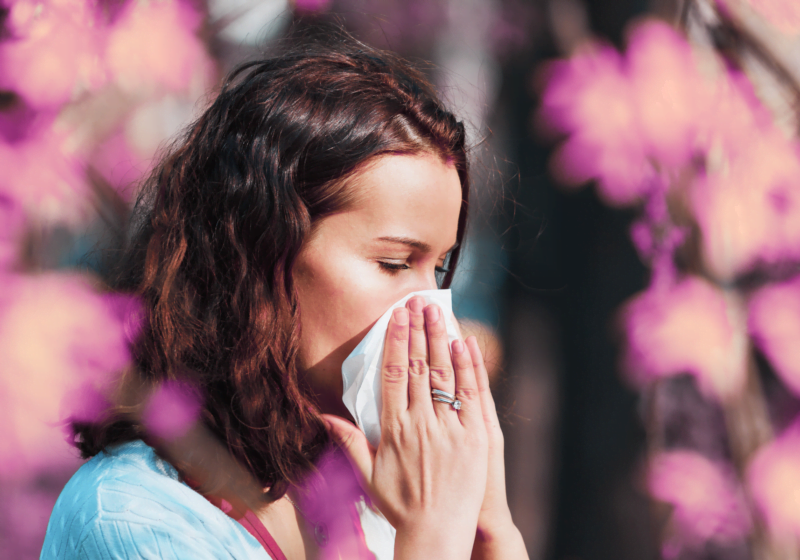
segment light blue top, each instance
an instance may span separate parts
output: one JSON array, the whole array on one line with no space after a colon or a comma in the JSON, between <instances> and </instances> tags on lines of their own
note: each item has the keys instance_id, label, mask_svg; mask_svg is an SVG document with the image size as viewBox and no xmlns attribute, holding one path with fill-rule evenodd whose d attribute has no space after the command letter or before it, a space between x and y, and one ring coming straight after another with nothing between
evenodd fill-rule
<instances>
[{"instance_id":1,"label":"light blue top","mask_svg":"<svg viewBox=\"0 0 800 560\"><path fill-rule=\"evenodd\" d=\"M253 559L270 560L269 555L247 530L181 481L174 467L157 456L151 447L139 440L110 447L84 464L69 481L58 498L49 522L40 560L129 559Z\"/></svg>"}]
</instances>

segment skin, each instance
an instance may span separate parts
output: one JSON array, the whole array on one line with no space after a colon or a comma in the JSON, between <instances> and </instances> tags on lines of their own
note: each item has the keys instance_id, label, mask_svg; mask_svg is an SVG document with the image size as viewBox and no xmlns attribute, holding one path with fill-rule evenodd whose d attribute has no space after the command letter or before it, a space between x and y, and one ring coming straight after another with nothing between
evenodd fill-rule
<instances>
[{"instance_id":1,"label":"skin","mask_svg":"<svg viewBox=\"0 0 800 560\"><path fill-rule=\"evenodd\" d=\"M300 304L302 331L300 346L300 366L312 388L316 390L323 411L350 418L341 400L342 388L341 364L382 314L396 301L410 292L437 288L435 272L456 240L457 225L461 204L461 187L455 167L445 165L435 156L393 156L378 157L352 179L357 199L350 209L321 220L299 256L294 269L294 278Z\"/></svg>"},{"instance_id":2,"label":"skin","mask_svg":"<svg viewBox=\"0 0 800 560\"><path fill-rule=\"evenodd\" d=\"M502 438L482 356L473 336L450 347L439 308L415 297L394 313L388 329L382 374L382 438L378 449L371 448L363 434L344 418L351 419L342 402L341 364L386 309L409 292L436 288L436 273L455 243L462 191L456 169L433 154L381 156L372 161L352 179L356 200L348 210L322 219L303 248L293 270L301 315L300 367L310 388L316 393L331 434L345 452L363 488L397 530L395 558L527 558L521 536L511 520L505 494ZM309 528L284 499L258 513L290 559L313 557L317 554ZM431 401L431 387L455 392L464 405L458 414L446 404Z\"/></svg>"}]
</instances>

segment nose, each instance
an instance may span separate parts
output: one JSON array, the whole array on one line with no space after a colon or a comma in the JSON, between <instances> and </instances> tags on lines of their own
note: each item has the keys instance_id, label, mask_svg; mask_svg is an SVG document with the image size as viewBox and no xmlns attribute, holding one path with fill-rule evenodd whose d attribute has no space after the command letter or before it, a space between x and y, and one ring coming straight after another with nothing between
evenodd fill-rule
<instances>
[{"instance_id":1,"label":"nose","mask_svg":"<svg viewBox=\"0 0 800 560\"><path fill-rule=\"evenodd\" d=\"M435 272L423 274L415 284L416 284L412 291L420 291L438 289L438 285L436 276Z\"/></svg>"}]
</instances>

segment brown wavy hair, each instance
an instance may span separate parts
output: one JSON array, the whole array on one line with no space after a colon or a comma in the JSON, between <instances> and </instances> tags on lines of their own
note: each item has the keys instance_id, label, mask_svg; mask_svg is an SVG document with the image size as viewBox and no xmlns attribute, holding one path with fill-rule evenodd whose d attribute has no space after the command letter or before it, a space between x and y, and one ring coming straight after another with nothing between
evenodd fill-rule
<instances>
[{"instance_id":1,"label":"brown wavy hair","mask_svg":"<svg viewBox=\"0 0 800 560\"><path fill-rule=\"evenodd\" d=\"M293 264L313 226L324 217L346 208L353 200L347 180L372 158L388 153L432 153L456 165L464 198L458 228L459 242L464 236L469 188L464 126L444 107L419 70L393 54L368 47L339 31L322 38L300 41L269 59L246 63L232 72L213 103L166 155L143 186L133 210L128 240L111 276L114 288L137 294L145 305L144 327L133 345L134 373L142 383L157 383L187 375L204 397L202 420L263 486L273 487L273 498L280 497L287 483L297 483L313 466L328 442L327 432L297 371L300 319L292 275ZM73 423L76 444L85 458L96 454L109 445L143 437L145 432L137 422L114 411L102 423ZM458 247L449 256L449 272L440 280L443 287L449 286L459 253Z\"/></svg>"}]
</instances>

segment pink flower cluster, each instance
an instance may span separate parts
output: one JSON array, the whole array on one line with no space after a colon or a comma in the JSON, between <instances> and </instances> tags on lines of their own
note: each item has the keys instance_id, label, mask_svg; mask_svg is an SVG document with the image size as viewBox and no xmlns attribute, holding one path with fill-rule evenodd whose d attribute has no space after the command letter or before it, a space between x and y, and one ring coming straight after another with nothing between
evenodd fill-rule
<instances>
[{"instance_id":1,"label":"pink flower cluster","mask_svg":"<svg viewBox=\"0 0 800 560\"><path fill-rule=\"evenodd\" d=\"M3 290L0 294L0 392L0 418L5 428L5 435L0 440L0 476L18 476L45 465L63 464L75 459L63 437L61 426L66 419L93 420L103 413L106 393L115 376L130 362L129 343L138 328L138 308L135 301L125 296L98 294L84 277L54 273L32 276L6 274L0 276Z\"/></svg>"},{"instance_id":2,"label":"pink flower cluster","mask_svg":"<svg viewBox=\"0 0 800 560\"><path fill-rule=\"evenodd\" d=\"M198 418L201 406L200 396L189 385L179 382L167 382L157 387L150 396L142 413L142 422L150 434L165 440L173 440L184 436Z\"/></svg>"},{"instance_id":3,"label":"pink flower cluster","mask_svg":"<svg viewBox=\"0 0 800 560\"><path fill-rule=\"evenodd\" d=\"M4 169L0 181L0 194L14 203L16 207L27 215L35 215L40 220L46 222L58 222L75 225L84 221L88 213L89 191L82 162L71 141L69 131L55 126L40 126L25 139L14 143L0 141L0 169Z\"/></svg>"},{"instance_id":4,"label":"pink flower cluster","mask_svg":"<svg viewBox=\"0 0 800 560\"><path fill-rule=\"evenodd\" d=\"M90 167L120 190L149 170L158 145L175 131L174 120L185 116L185 109L151 118L152 108L165 99L185 97L191 105L205 90L214 73L214 64L198 34L204 16L190 0L147 0L123 2L113 9L95 0L0 0L10 10L6 24L11 35L0 42L0 88L20 95L27 117L22 134L0 134L0 196L10 198L22 213L42 223L62 223L73 226L87 219L91 192L86 170ZM142 134L144 120L159 133ZM21 120L13 115L0 124L5 129L11 121Z\"/></svg>"},{"instance_id":5,"label":"pink flower cluster","mask_svg":"<svg viewBox=\"0 0 800 560\"><path fill-rule=\"evenodd\" d=\"M542 117L547 126L570 135L557 154L554 163L555 173L575 184L597 178L600 194L612 205L626 205L641 199L648 186L648 178L660 168L677 168L686 164L695 152L703 123L707 123L713 96L713 82L701 74L691 49L683 37L666 24L649 21L634 30L629 39L627 56L620 55L614 48L595 43L589 44L569 60L557 62L550 68L548 84L542 100Z\"/></svg>"},{"instance_id":6,"label":"pink flower cluster","mask_svg":"<svg viewBox=\"0 0 800 560\"><path fill-rule=\"evenodd\" d=\"M754 341L764 354L787 387L796 395L800 395L800 276L787 282L768 285L752 295L749 304L749 330Z\"/></svg>"},{"instance_id":7,"label":"pink flower cluster","mask_svg":"<svg viewBox=\"0 0 800 560\"><path fill-rule=\"evenodd\" d=\"M749 463L746 477L751 496L772 534L783 540L796 542L800 537L800 428L796 423L773 441L760 449Z\"/></svg>"},{"instance_id":8,"label":"pink flower cluster","mask_svg":"<svg viewBox=\"0 0 800 560\"><path fill-rule=\"evenodd\" d=\"M659 453L650 461L647 477L648 492L656 499L674 506L670 519L672 536L664 545L664 558L677 558L680 548L697 546L709 541L728 543L744 540L751 528L751 521L744 497L734 474L727 465L716 463L696 452L684 450Z\"/></svg>"},{"instance_id":9,"label":"pink flower cluster","mask_svg":"<svg viewBox=\"0 0 800 560\"><path fill-rule=\"evenodd\" d=\"M731 294L724 292L704 279L689 276L673 286L655 286L632 299L623 309L621 316L626 335L627 348L624 358L624 369L634 383L640 384L679 373L692 373L704 394L723 400L738 394L744 386L748 345L744 306Z\"/></svg>"},{"instance_id":10,"label":"pink flower cluster","mask_svg":"<svg viewBox=\"0 0 800 560\"><path fill-rule=\"evenodd\" d=\"M160 0L129 2L113 21L109 22L97 2L82 0L6 0L10 10L9 19L13 37L0 45L1 86L21 94L30 105L43 109L57 109L66 103L111 82L132 94L183 90L210 68L209 58L196 33L202 18L191 4L182 0Z\"/></svg>"},{"instance_id":11,"label":"pink flower cluster","mask_svg":"<svg viewBox=\"0 0 800 560\"><path fill-rule=\"evenodd\" d=\"M743 76L722 69L723 65L711 54L696 53L681 34L665 24L649 20L632 30L625 56L610 48L593 42L568 60L557 62L550 68L548 84L543 94L540 119L547 128L569 135L553 156L553 174L569 186L595 179L601 196L612 205L632 205L653 195L654 176L665 177L699 227L701 251L707 270L717 278L727 281L758 266L800 261L800 148L773 124L772 116L762 105Z\"/></svg>"},{"instance_id":12,"label":"pink flower cluster","mask_svg":"<svg viewBox=\"0 0 800 560\"><path fill-rule=\"evenodd\" d=\"M727 406L746 389L751 341L761 350L789 390L800 396L800 278L769 284L744 297L735 281L754 271L769 279L800 264L800 143L775 123L776 117L760 102L747 76L727 69L715 54L693 50L683 36L665 24L647 20L632 31L625 55L599 43L588 44L571 59L553 64L543 96L540 124L567 137L553 156L553 173L572 187L595 179L600 196L612 206L640 204L642 212L632 229L634 244L653 270L651 286L625 304L620 316L627 340L622 365L631 382L640 385L681 373L690 373L703 393ZM648 491L657 499L672 505L671 532L663 551L664 558L680 557L682 548L710 542L742 542L752 526L743 491L732 470L691 451L674 451L654 456L648 473ZM773 535L795 543L800 539L800 444L799 423L757 451L746 466L744 489ZM797 24L798 2L777 0L748 0L756 11L785 31ZM674 254L689 238L695 242L701 258L692 274L679 275Z\"/></svg>"}]
</instances>

